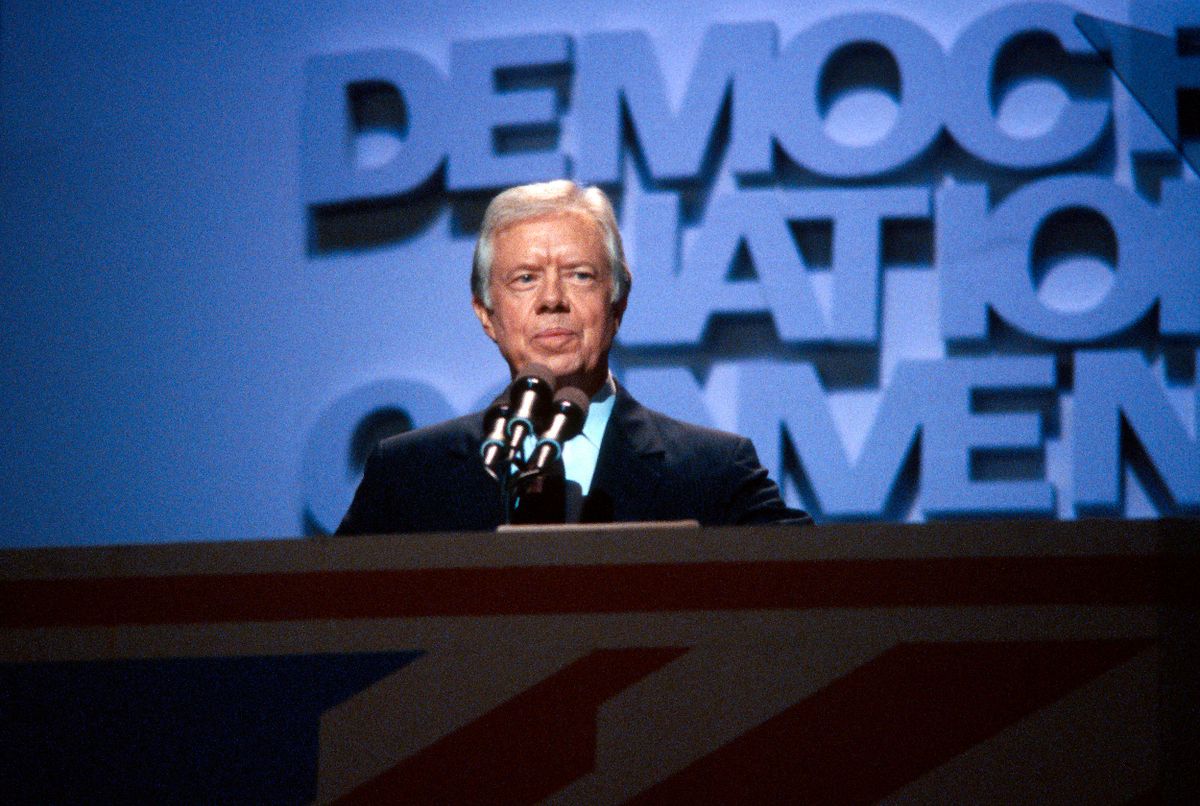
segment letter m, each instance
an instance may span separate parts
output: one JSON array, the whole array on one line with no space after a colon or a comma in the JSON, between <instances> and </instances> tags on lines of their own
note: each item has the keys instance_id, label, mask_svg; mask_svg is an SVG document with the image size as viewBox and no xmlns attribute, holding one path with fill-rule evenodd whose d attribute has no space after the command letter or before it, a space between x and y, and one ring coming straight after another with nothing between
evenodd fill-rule
<instances>
[{"instance_id":1,"label":"letter m","mask_svg":"<svg viewBox=\"0 0 1200 806\"><path fill-rule=\"evenodd\" d=\"M677 113L671 110L661 69L650 40L644 32L601 33L584 36L576 57L574 133L577 162L576 177L584 183L618 184L622 175L622 141L628 123L630 139L638 147L651 178L661 182L679 182L698 178L721 144L714 136L728 103L732 103L730 137L744 149L754 149L756 143L765 151L769 143L763 115L753 113L749 96L734 89L735 82L745 88L750 72L768 69L776 49L777 31L771 22L713 26L707 32Z\"/></svg>"},{"instance_id":2,"label":"letter m","mask_svg":"<svg viewBox=\"0 0 1200 806\"><path fill-rule=\"evenodd\" d=\"M841 439L831 411L830 403L813 367L808 364L755 363L742 366L739 387L739 431L754 441L764 463L774 477L781 480L787 452L790 448L798 461L810 493L813 500L804 502L818 518L833 519L904 516L887 510L896 503L897 482L916 443L921 425L922 394L929 394L930 372L924 362L900 363L889 385L885 389L858 455L852 457Z\"/></svg>"}]
</instances>

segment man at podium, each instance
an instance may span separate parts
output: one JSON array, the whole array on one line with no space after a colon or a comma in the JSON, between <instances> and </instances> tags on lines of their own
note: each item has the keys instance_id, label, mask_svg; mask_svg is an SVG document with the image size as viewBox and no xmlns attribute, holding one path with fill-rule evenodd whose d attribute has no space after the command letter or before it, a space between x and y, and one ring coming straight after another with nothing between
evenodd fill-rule
<instances>
[{"instance_id":1,"label":"man at podium","mask_svg":"<svg viewBox=\"0 0 1200 806\"><path fill-rule=\"evenodd\" d=\"M811 522L807 513L787 507L747 438L677 421L641 405L610 374L608 355L630 297L631 279L611 202L599 188L581 188L569 179L510 188L495 197L486 210L474 255L471 279L472 305L486 335L496 343L514 378L513 388L487 410L382 440L367 459L363 478L337 534L490 530L505 522L536 523L697 520L703 525Z\"/></svg>"}]
</instances>

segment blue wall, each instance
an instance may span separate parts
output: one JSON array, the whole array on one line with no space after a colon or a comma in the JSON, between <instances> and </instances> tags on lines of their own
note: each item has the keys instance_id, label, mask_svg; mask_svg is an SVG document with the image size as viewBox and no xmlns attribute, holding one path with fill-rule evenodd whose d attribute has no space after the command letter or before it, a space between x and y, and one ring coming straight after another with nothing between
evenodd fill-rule
<instances>
[{"instance_id":1,"label":"blue wall","mask_svg":"<svg viewBox=\"0 0 1200 806\"><path fill-rule=\"evenodd\" d=\"M506 370L469 310L468 265L480 204L495 185L562 174L606 181L618 200L635 278L630 314L614 357L618 376L650 405L752 436L790 497L825 520L999 515L1148 517L1200 507L1200 449L1196 440L1200 182L1075 33L1065 56L1042 36L989 50L986 35L1011 14L1038 21L1070 18L1060 7L1016 3L848 2L809 7L729 2L597 10L595 3L510 3L483 11L471 3L133 3L77 9L9 1L0 20L0 246L4 300L3 546L294 536L333 527L355 484L354 434L373 413L401 408L417 426L473 409L503 384ZM820 100L800 77L813 46L836 44L860 12L904 17L867 22L897 39L842 55L825 75L825 121L804 114ZM495 161L477 145L488 142L486 59L506 65L550 64L506 74L497 122L526 102L552 125L527 126L505 142L523 156ZM1200 23L1189 3L1078 2L1088 14L1166 32ZM647 53L662 71L627 75L635 142L622 161L613 80ZM728 118L709 122L702 89L720 86L722 57L738 66ZM699 100L675 121L653 110L656 89L675 110L691 89ZM1182 57L1162 72L1168 86L1200 86ZM1088 104L1101 115L1055 129L1059 116ZM350 105L338 76L372 90ZM401 117L387 100L389 80L409 105ZM991 141L979 109L997 114ZM764 63L744 61L763 46Z\"/></svg>"}]
</instances>

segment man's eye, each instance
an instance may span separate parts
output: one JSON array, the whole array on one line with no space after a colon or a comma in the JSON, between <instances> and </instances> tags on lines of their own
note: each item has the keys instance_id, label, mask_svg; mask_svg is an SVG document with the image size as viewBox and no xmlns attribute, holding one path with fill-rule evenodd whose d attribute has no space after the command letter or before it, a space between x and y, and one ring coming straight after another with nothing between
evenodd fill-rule
<instances>
[{"instance_id":1,"label":"man's eye","mask_svg":"<svg viewBox=\"0 0 1200 806\"><path fill-rule=\"evenodd\" d=\"M523 273L513 276L513 282L517 284L526 285L530 284L535 280L535 276L531 273Z\"/></svg>"},{"instance_id":2,"label":"man's eye","mask_svg":"<svg viewBox=\"0 0 1200 806\"><path fill-rule=\"evenodd\" d=\"M589 270L575 270L572 274L573 279L582 282L589 282L595 279L595 273Z\"/></svg>"}]
</instances>

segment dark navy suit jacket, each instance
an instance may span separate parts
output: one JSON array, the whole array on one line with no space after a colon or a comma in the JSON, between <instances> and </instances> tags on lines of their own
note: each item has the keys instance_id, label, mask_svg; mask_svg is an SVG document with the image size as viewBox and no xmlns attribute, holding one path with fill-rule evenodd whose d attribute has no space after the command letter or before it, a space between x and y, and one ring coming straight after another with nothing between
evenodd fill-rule
<instances>
[{"instance_id":1,"label":"dark navy suit jacket","mask_svg":"<svg viewBox=\"0 0 1200 806\"><path fill-rule=\"evenodd\" d=\"M751 442L743 437L678 421L644 407L620 387L604 434L590 491L582 507L581 522L697 520L703 525L811 522L806 513L785 507L778 488L761 465ZM371 534L448 531L493 530L505 518L498 482L485 473L479 453L483 428L481 412L382 440L371 454L352 503L338 529L338 534Z\"/></svg>"}]
</instances>

